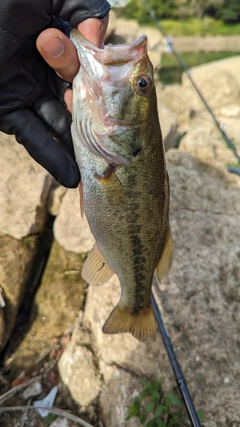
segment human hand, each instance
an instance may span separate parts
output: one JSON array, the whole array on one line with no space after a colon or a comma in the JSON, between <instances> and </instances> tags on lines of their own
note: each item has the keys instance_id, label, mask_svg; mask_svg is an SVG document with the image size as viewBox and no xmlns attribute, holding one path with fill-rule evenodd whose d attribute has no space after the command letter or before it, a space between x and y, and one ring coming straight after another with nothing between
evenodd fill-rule
<instances>
[{"instance_id":1,"label":"human hand","mask_svg":"<svg viewBox=\"0 0 240 427\"><path fill-rule=\"evenodd\" d=\"M36 38L45 29L53 26L54 18L59 16L74 26L93 16L104 17L108 12L110 7L106 0L64 0L47 0L43 2L34 2L30 0L9 0L0 3L0 130L6 133L15 135L17 141L23 144L32 157L53 175L58 182L67 187L77 187L80 177L79 171L74 158L70 129L71 121L71 114L64 106L62 95L67 83L58 77L54 70L50 68L40 55L36 48ZM71 65L72 51L67 49L68 61L67 66L62 62L60 66L59 58L51 58L58 63L57 71L61 76L71 80L66 71L70 67L72 77L78 68L74 59L72 68Z\"/></svg>"}]
</instances>

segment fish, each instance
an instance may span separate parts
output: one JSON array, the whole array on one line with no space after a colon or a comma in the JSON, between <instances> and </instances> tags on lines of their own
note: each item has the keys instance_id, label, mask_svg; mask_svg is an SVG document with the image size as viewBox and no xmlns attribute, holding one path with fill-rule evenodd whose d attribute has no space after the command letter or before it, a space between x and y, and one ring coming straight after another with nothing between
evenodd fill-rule
<instances>
[{"instance_id":1,"label":"fish","mask_svg":"<svg viewBox=\"0 0 240 427\"><path fill-rule=\"evenodd\" d=\"M105 334L112 334L129 332L141 342L156 340L156 323L151 302L151 292L154 273L160 281L166 276L171 266L173 245L169 222L169 183L162 137L157 108L157 100L153 68L147 52L147 37L143 35L136 41L119 45L105 45L103 49L99 49L84 38L75 28L70 36L77 49L80 65L79 71L73 81L72 136L76 160L81 174L80 197L81 211L85 213L92 233L95 239L95 243L86 260L82 270L82 276L91 285L105 284L114 273L118 276L121 288L121 298L101 328Z\"/></svg>"}]
</instances>

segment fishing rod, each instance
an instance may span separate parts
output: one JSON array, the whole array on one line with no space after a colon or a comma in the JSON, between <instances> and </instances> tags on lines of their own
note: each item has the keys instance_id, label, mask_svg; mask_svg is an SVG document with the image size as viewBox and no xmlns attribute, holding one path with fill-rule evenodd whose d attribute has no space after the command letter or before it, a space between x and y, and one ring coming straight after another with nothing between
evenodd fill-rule
<instances>
[{"instance_id":1,"label":"fishing rod","mask_svg":"<svg viewBox=\"0 0 240 427\"><path fill-rule=\"evenodd\" d=\"M219 122L216 117L213 111L210 107L203 95L197 86L192 78L190 69L186 65L181 57L175 49L173 45L172 39L165 31L163 27L157 18L155 13L145 0L141 0L147 9L151 17L158 28L162 34L165 40L167 45L177 59L183 70L187 76L198 95L211 116L216 126L220 132L223 138L227 145L232 151L238 162L240 165L240 156L234 144L227 135L224 129L223 123ZM231 172L236 172L231 170Z\"/></svg>"},{"instance_id":2,"label":"fishing rod","mask_svg":"<svg viewBox=\"0 0 240 427\"><path fill-rule=\"evenodd\" d=\"M181 394L183 399L191 422L193 427L201 427L199 419L196 411L183 374L174 350L167 330L165 326L159 309L157 304L153 292L151 295L152 303L156 320L169 358L175 377L177 383Z\"/></svg>"}]
</instances>

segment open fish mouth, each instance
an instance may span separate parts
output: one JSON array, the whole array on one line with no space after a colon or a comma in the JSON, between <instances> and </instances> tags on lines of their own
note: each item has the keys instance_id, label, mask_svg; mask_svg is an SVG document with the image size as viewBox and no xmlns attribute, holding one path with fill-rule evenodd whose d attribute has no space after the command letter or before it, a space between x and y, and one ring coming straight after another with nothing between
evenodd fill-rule
<instances>
[{"instance_id":1,"label":"open fish mouth","mask_svg":"<svg viewBox=\"0 0 240 427\"><path fill-rule=\"evenodd\" d=\"M130 61L139 59L143 52L147 52L147 38L144 34L137 40L129 43L114 45L111 44L104 46L104 49L100 49L87 40L80 34L78 30L74 29L71 32L70 37L76 46L79 53L81 57L83 66L84 64L84 56L87 63L92 62L92 57L94 57L97 61L103 65L108 66L114 66L118 65L120 66Z\"/></svg>"},{"instance_id":2,"label":"open fish mouth","mask_svg":"<svg viewBox=\"0 0 240 427\"><path fill-rule=\"evenodd\" d=\"M141 127L144 121L142 110L147 111L147 100L142 107L137 105L135 99L136 90L134 82L138 75L133 74L133 70L138 67L141 76L141 63L143 70L152 71L147 54L147 36L142 36L136 41L121 45L107 45L101 50L89 42L76 30L71 31L71 37L77 49L81 66L78 75L74 78L73 111L73 121L82 144L94 154L110 163L118 165L124 165L141 150L142 140L141 133Z\"/></svg>"}]
</instances>

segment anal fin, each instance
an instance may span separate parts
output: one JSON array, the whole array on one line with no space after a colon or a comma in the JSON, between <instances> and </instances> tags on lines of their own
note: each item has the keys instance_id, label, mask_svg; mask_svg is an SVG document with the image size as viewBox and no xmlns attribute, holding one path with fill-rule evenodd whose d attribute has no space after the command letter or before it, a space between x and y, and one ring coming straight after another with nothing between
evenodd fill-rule
<instances>
[{"instance_id":1,"label":"anal fin","mask_svg":"<svg viewBox=\"0 0 240 427\"><path fill-rule=\"evenodd\" d=\"M157 277L160 283L162 281L165 276L167 276L168 273L171 267L172 262L173 250L173 245L171 231L169 227L168 229L167 236L164 249L162 255L158 264L156 268Z\"/></svg>"},{"instance_id":2,"label":"anal fin","mask_svg":"<svg viewBox=\"0 0 240 427\"><path fill-rule=\"evenodd\" d=\"M137 314L131 313L129 309L119 303L110 314L104 325L102 329L104 333L108 334L112 334L128 332L132 334L135 338L142 342L147 341L154 341L156 337L156 324L153 310L152 306L140 310Z\"/></svg>"},{"instance_id":3,"label":"anal fin","mask_svg":"<svg viewBox=\"0 0 240 427\"><path fill-rule=\"evenodd\" d=\"M113 276L114 272L110 267L101 253L96 243L95 243L86 260L83 266L82 272L82 276L85 281L91 285L94 286L100 285L105 283Z\"/></svg>"}]
</instances>

